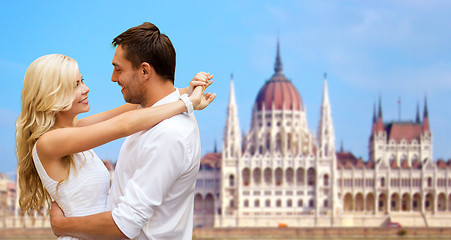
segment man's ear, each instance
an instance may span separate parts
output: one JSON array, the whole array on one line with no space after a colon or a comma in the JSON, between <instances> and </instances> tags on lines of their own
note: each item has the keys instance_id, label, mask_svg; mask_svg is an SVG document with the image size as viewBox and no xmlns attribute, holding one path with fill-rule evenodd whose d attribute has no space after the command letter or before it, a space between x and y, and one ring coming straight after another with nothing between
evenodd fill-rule
<instances>
[{"instance_id":1,"label":"man's ear","mask_svg":"<svg viewBox=\"0 0 451 240\"><path fill-rule=\"evenodd\" d=\"M140 67L141 69L141 75L142 75L144 79L150 79L150 78L154 73L154 69L149 63L145 62L143 62Z\"/></svg>"}]
</instances>

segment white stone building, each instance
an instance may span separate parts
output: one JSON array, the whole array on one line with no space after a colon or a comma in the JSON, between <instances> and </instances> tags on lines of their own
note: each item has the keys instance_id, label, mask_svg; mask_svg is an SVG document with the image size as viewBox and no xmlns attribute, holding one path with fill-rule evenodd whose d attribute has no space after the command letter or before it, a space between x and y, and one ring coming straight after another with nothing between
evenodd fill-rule
<instances>
[{"instance_id":1,"label":"white stone building","mask_svg":"<svg viewBox=\"0 0 451 240\"><path fill-rule=\"evenodd\" d=\"M16 200L16 186L15 182L11 179L11 177L6 174L2 173L0 173L0 217L9 216L14 214Z\"/></svg>"},{"instance_id":2,"label":"white stone building","mask_svg":"<svg viewBox=\"0 0 451 240\"><path fill-rule=\"evenodd\" d=\"M426 102L422 122L417 108L416 120L412 122L397 122L383 123L381 102L377 117L375 108L369 144L369 158L366 162L343 150L336 152L331 107L328 96L327 80L325 75L320 118L316 137L307 128L306 112L300 95L292 83L284 76L278 43L274 74L260 89L253 108L250 131L241 137L233 79L230 84L229 103L221 153L208 153L202 158L195 194L195 227L272 227L281 226L300 227L385 226L392 221L407 226L451 226L451 164L443 161L433 162L433 146Z\"/></svg>"}]
</instances>

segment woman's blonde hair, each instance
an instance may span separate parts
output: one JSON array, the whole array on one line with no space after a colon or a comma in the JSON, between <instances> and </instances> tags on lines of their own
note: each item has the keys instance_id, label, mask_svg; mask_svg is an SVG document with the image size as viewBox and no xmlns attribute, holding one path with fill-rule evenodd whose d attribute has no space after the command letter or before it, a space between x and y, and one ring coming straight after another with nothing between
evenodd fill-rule
<instances>
[{"instance_id":1,"label":"woman's blonde hair","mask_svg":"<svg viewBox=\"0 0 451 240\"><path fill-rule=\"evenodd\" d=\"M51 199L49 194L43 186L33 162L32 154L32 150L38 138L48 131L54 126L57 113L63 111L69 110L72 106L74 98L74 88L76 84L76 79L79 72L77 62L72 58L59 54L52 54L40 57L31 63L26 72L24 79L22 94L22 110L16 122L16 142L18 167L19 204L23 212L31 213L39 209L49 203ZM73 158L71 154L62 158L66 169L66 177L58 185L68 178L70 169L73 164Z\"/></svg>"}]
</instances>

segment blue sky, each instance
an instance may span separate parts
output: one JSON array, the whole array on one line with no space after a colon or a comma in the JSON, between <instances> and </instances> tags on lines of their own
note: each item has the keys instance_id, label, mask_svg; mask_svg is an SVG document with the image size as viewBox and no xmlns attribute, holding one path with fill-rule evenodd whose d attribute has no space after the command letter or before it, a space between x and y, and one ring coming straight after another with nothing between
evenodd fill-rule
<instances>
[{"instance_id":1,"label":"blue sky","mask_svg":"<svg viewBox=\"0 0 451 240\"><path fill-rule=\"evenodd\" d=\"M213 72L215 82L210 91L218 93L216 101L204 111L196 113L202 137L202 153L213 150L215 141L221 146L229 91L230 75L233 74L241 128L243 132L249 131L252 107L259 89L273 73L277 39L279 36L284 72L300 92L307 114L308 128L316 132L319 117L324 73L328 74L328 83L337 147L343 142L345 150L351 151L357 156L368 159L368 140L370 133L373 105L381 95L385 121L399 120L397 100L401 98L401 120L414 120L417 103L423 109L424 96L427 95L430 120L434 143L434 158L451 158L451 128L449 122L451 118L451 63L451 1L416 1L251 1L1 1L0 6L0 79L3 89L0 104L0 172L13 173L16 165L14 136L15 120L20 112L20 97L24 74L29 64L40 56L53 53L61 53L76 59L90 89L90 114L108 110L124 103L119 87L110 81L114 49L110 44L113 38L127 29L147 21L154 23L172 40L177 53L176 86L185 87L197 71ZM95 149L99 157L115 161L123 140L118 140Z\"/></svg>"}]
</instances>

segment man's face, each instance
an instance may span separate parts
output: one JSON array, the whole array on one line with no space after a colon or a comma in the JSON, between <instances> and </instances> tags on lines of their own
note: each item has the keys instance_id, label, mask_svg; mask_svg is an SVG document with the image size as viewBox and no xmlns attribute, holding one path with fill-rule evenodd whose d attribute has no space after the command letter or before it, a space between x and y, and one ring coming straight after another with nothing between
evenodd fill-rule
<instances>
[{"instance_id":1,"label":"man's face","mask_svg":"<svg viewBox=\"0 0 451 240\"><path fill-rule=\"evenodd\" d=\"M145 94L145 90L140 81L139 74L142 69L138 68L137 69L133 68L132 63L125 58L125 50L120 44L116 49L112 62L114 68L111 80L118 83L122 87L121 91L126 102L136 104L142 104Z\"/></svg>"}]
</instances>

